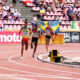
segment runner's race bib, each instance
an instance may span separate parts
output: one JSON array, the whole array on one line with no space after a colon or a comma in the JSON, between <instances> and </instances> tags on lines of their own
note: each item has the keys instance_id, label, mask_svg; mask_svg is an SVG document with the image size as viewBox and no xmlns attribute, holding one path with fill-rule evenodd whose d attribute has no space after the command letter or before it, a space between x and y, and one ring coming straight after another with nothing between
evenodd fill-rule
<instances>
[{"instance_id":1,"label":"runner's race bib","mask_svg":"<svg viewBox=\"0 0 80 80\"><path fill-rule=\"evenodd\" d=\"M46 34L49 35L51 34L50 30L46 30Z\"/></svg>"},{"instance_id":2,"label":"runner's race bib","mask_svg":"<svg viewBox=\"0 0 80 80\"><path fill-rule=\"evenodd\" d=\"M34 32L33 35L33 37L38 37L38 33Z\"/></svg>"},{"instance_id":3,"label":"runner's race bib","mask_svg":"<svg viewBox=\"0 0 80 80\"><path fill-rule=\"evenodd\" d=\"M28 30L23 30L23 38L29 38L29 30L27 29Z\"/></svg>"}]
</instances>

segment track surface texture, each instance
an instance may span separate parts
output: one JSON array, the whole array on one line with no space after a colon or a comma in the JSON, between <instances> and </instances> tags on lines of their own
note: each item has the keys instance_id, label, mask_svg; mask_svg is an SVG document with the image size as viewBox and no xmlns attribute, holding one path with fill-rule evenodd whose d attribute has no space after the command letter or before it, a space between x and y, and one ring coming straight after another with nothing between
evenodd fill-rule
<instances>
[{"instance_id":1,"label":"track surface texture","mask_svg":"<svg viewBox=\"0 0 80 80\"><path fill-rule=\"evenodd\" d=\"M32 55L33 51L30 47L30 46L29 44L28 51L24 51L24 59L22 60L20 60L21 44L5 43L4 44L0 43L0 80L80 80L80 68L65 66L55 64L51 64L39 61L37 58L37 56L42 55L40 54L46 53L46 50L45 45L38 45L36 53L34 58L32 58ZM57 44L51 45L49 46L49 50L56 49L64 56L70 58L68 57L73 57L80 58L80 43L68 43L64 44Z\"/></svg>"}]
</instances>

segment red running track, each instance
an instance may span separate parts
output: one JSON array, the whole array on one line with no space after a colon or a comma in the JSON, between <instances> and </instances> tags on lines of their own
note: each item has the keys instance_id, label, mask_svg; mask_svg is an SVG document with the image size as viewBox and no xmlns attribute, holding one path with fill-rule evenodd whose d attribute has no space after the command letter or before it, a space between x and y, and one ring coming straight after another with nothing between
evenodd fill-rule
<instances>
[{"instance_id":1,"label":"red running track","mask_svg":"<svg viewBox=\"0 0 80 80\"><path fill-rule=\"evenodd\" d=\"M32 54L33 50L31 49L30 48L30 44L28 50L29 51L24 51L24 59L22 60L21 61L19 57L20 57L21 44L0 44L0 80L80 80L80 69L78 68L74 68L66 66L64 66L53 64L45 63L38 60L37 61L37 56L42 55L40 54L46 53L45 45L38 45L36 53L35 58L32 58ZM77 56L75 57L80 57L80 43L69 43L65 44L51 45L50 44L49 50L56 49L61 52L64 51L67 53L61 53L65 56L68 57L72 57Z\"/></svg>"}]
</instances>

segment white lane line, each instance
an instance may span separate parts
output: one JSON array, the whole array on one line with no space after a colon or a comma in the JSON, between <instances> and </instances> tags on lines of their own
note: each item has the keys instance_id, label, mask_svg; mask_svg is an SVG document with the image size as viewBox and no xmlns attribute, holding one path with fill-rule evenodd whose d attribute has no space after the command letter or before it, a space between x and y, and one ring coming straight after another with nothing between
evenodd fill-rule
<instances>
[{"instance_id":1,"label":"white lane line","mask_svg":"<svg viewBox=\"0 0 80 80\"><path fill-rule=\"evenodd\" d=\"M45 56L49 55L49 53L44 53L46 54L42 54L37 57L38 59L38 60L49 63L59 65L67 67L71 67L80 68L80 66L79 65L75 65L65 64L52 62L50 61L50 57L49 57L46 59L44 59L44 55ZM76 62L74 61L79 62L80 62L80 59L78 59L79 55L76 59L77 60L72 59L72 57L68 57L67 55L68 59L68 60L63 61L66 62Z\"/></svg>"},{"instance_id":2,"label":"white lane line","mask_svg":"<svg viewBox=\"0 0 80 80\"><path fill-rule=\"evenodd\" d=\"M73 52L80 52L80 50L60 51L60 53L62 53L62 54L66 54L66 53L68 54L68 53L73 53ZM69 52L67 53L67 52Z\"/></svg>"},{"instance_id":3,"label":"white lane line","mask_svg":"<svg viewBox=\"0 0 80 80\"><path fill-rule=\"evenodd\" d=\"M70 74L80 74L80 73L76 72L72 72L59 70L46 68L41 67L43 68L39 67L30 65L21 63L16 62L12 60L11 59L16 56L10 56L8 60L13 63L20 65L22 65L28 67L40 69L47 70L55 71L60 72L70 73L68 74L72 73Z\"/></svg>"},{"instance_id":4,"label":"white lane line","mask_svg":"<svg viewBox=\"0 0 80 80\"><path fill-rule=\"evenodd\" d=\"M73 74L58 74L56 75L63 76L67 76L65 75L69 76Z\"/></svg>"},{"instance_id":5,"label":"white lane line","mask_svg":"<svg viewBox=\"0 0 80 80\"><path fill-rule=\"evenodd\" d=\"M1 74L0 72L0 77L7 78L5 79L10 78L8 79L12 78L10 79L22 80L35 80L35 79L23 78L22 77L24 76L17 74Z\"/></svg>"},{"instance_id":6,"label":"white lane line","mask_svg":"<svg viewBox=\"0 0 80 80\"><path fill-rule=\"evenodd\" d=\"M5 79L14 80L35 80L33 79L21 78L17 77L7 76L0 75L0 78L1 76L3 80L4 79L7 80ZM3 78L3 77L4 77L5 78Z\"/></svg>"},{"instance_id":7,"label":"white lane line","mask_svg":"<svg viewBox=\"0 0 80 80\"><path fill-rule=\"evenodd\" d=\"M2 69L8 70L11 71L15 71L25 73L30 73L34 74L34 75L31 75L29 76L33 77L34 77L34 76L35 74L35 78L36 77L45 78L54 78L61 79L74 80L80 80L80 79L76 78L67 77L61 76L52 75L44 74L37 73L24 71L13 69L2 67L0 67ZM28 75L20 75L23 76L28 76Z\"/></svg>"},{"instance_id":8,"label":"white lane line","mask_svg":"<svg viewBox=\"0 0 80 80\"><path fill-rule=\"evenodd\" d=\"M35 79L23 78L19 76L20 77L12 76L12 75L0 74L0 78L1 77L4 79L8 79L12 80L10 79L15 80L13 79L18 80L35 80Z\"/></svg>"},{"instance_id":9,"label":"white lane line","mask_svg":"<svg viewBox=\"0 0 80 80\"><path fill-rule=\"evenodd\" d=\"M0 51L0 53L1 55L8 54L16 53L16 51ZM17 53L20 53L20 51L17 51Z\"/></svg>"}]
</instances>

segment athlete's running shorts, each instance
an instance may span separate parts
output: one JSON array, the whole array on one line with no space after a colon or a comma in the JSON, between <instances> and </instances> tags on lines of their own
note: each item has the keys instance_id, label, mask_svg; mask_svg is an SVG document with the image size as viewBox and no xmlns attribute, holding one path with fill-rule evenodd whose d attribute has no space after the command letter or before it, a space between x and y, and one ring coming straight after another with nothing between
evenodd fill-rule
<instances>
[{"instance_id":1,"label":"athlete's running shorts","mask_svg":"<svg viewBox=\"0 0 80 80\"><path fill-rule=\"evenodd\" d=\"M51 36L46 35L45 37L48 39L51 39Z\"/></svg>"},{"instance_id":2,"label":"athlete's running shorts","mask_svg":"<svg viewBox=\"0 0 80 80\"><path fill-rule=\"evenodd\" d=\"M38 40L38 38L36 37L32 37L32 42L37 42Z\"/></svg>"},{"instance_id":3,"label":"athlete's running shorts","mask_svg":"<svg viewBox=\"0 0 80 80\"><path fill-rule=\"evenodd\" d=\"M22 39L26 42L28 42L29 39L28 38L24 38Z\"/></svg>"}]
</instances>

